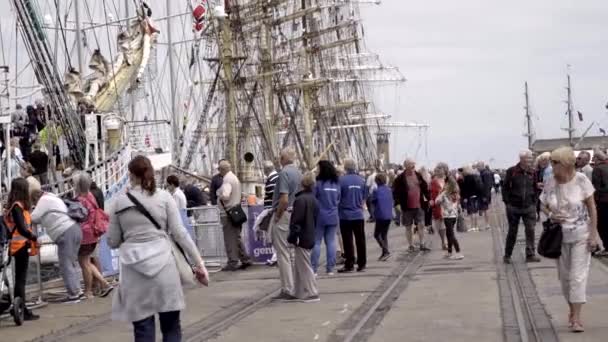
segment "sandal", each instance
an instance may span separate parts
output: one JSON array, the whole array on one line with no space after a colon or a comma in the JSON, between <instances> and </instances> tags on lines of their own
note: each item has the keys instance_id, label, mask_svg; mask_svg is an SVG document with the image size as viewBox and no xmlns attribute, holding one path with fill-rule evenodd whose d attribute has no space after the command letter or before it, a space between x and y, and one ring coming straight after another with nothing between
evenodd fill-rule
<instances>
[{"instance_id":1,"label":"sandal","mask_svg":"<svg viewBox=\"0 0 608 342\"><path fill-rule=\"evenodd\" d=\"M581 322L577 322L575 321L572 326L571 329L572 332L576 333L580 333L584 332L584 328Z\"/></svg>"}]
</instances>

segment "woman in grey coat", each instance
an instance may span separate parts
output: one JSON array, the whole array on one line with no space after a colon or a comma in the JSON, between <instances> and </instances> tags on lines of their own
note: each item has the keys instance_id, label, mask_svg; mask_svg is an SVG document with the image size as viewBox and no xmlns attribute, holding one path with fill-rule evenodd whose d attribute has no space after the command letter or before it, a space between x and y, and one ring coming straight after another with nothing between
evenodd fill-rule
<instances>
[{"instance_id":1,"label":"woman in grey coat","mask_svg":"<svg viewBox=\"0 0 608 342\"><path fill-rule=\"evenodd\" d=\"M112 248L120 248L120 285L114 296L112 318L133 323L136 342L155 341L155 319L154 315L158 313L164 341L169 342L181 341L180 313L185 307L184 295L168 235L182 248L191 262L195 265L194 271L199 281L205 285L208 281L208 274L199 252L183 225L175 202L168 192L156 189L153 168L148 158L139 155L130 162L129 167L131 186L130 194L136 198L150 214L162 229L158 229L153 222L138 210L126 194L118 197L113 207L107 239L108 245Z\"/></svg>"}]
</instances>

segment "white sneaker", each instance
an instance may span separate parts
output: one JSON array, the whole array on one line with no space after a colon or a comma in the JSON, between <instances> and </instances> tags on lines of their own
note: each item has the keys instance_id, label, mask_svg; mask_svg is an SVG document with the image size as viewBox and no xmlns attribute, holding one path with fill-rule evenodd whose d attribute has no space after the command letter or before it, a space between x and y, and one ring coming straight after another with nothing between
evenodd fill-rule
<instances>
[{"instance_id":1,"label":"white sneaker","mask_svg":"<svg viewBox=\"0 0 608 342\"><path fill-rule=\"evenodd\" d=\"M329 272L328 271L327 276L334 276L334 272Z\"/></svg>"},{"instance_id":2,"label":"white sneaker","mask_svg":"<svg viewBox=\"0 0 608 342\"><path fill-rule=\"evenodd\" d=\"M314 277L317 278L318 276L318 274L316 273L314 273Z\"/></svg>"},{"instance_id":3,"label":"white sneaker","mask_svg":"<svg viewBox=\"0 0 608 342\"><path fill-rule=\"evenodd\" d=\"M464 259L464 256L461 254L456 254L452 256L448 259L453 260L460 260Z\"/></svg>"},{"instance_id":4,"label":"white sneaker","mask_svg":"<svg viewBox=\"0 0 608 342\"><path fill-rule=\"evenodd\" d=\"M446 253L444 256L445 259L451 259L453 255L450 253Z\"/></svg>"}]
</instances>

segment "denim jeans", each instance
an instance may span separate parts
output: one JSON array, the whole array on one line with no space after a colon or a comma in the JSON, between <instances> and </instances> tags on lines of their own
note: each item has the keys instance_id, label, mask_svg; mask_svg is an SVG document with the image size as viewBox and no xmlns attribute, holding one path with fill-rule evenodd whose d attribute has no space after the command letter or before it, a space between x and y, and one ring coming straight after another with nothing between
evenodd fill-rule
<instances>
[{"instance_id":1,"label":"denim jeans","mask_svg":"<svg viewBox=\"0 0 608 342\"><path fill-rule=\"evenodd\" d=\"M160 326L163 337L162 342L181 342L182 338L182 335L180 323L180 311L173 311L171 312L167 312L159 313ZM155 316L151 316L139 321L133 322L134 330L134 342L152 342L156 341L155 332L156 334L155 325Z\"/></svg>"},{"instance_id":2,"label":"denim jeans","mask_svg":"<svg viewBox=\"0 0 608 342\"><path fill-rule=\"evenodd\" d=\"M336 252L337 248L336 243L337 225L317 225L315 232L315 245L313 249L312 256L312 263L313 271L317 273L319 262L321 247L322 240L325 240L327 257L326 268L326 272L333 272L336 262Z\"/></svg>"}]
</instances>

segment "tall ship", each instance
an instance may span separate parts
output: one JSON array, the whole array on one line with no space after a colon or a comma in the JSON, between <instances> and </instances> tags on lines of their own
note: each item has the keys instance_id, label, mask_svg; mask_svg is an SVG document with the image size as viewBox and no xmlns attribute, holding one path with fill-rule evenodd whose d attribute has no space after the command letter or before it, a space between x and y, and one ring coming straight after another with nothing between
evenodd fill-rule
<instances>
[{"instance_id":1,"label":"tall ship","mask_svg":"<svg viewBox=\"0 0 608 342\"><path fill-rule=\"evenodd\" d=\"M128 185L128 163L137 153L150 157L161 185L168 173L177 173L200 182L208 182L222 159L229 160L242 182L244 195L259 195L264 160L279 164L279 153L285 146L295 149L301 169L313 169L319 160L326 159L340 165L345 158L354 158L361 170L387 167L389 163L391 133L418 130L407 141L420 152L429 125L391 121L392 114L383 112L374 99L400 96L398 92L406 80L397 68L385 65L379 56L366 48L361 8L380 4L375 0L172 0L149 2L137 0L11 0L6 9L11 11L13 19L0 22L0 43L2 50L0 69L0 122L3 126L5 148L10 146L16 124L13 119L17 105L32 107L41 123L31 138L42 144L49 156L49 182L44 189L62 195L71 195L71 170L87 170L104 194L107 207ZM118 256L103 240L99 243L105 272L112 274L118 271ZM0 170L0 183L9 184L19 171L11 167L11 158L4 158ZM50 244L42 248L43 263L57 260ZM400 154L409 148L399 145Z\"/></svg>"},{"instance_id":2,"label":"tall ship","mask_svg":"<svg viewBox=\"0 0 608 342\"><path fill-rule=\"evenodd\" d=\"M211 176L219 159L227 159L246 181L261 178L261 163L266 160L277 162L282 147L293 147L303 168L312 169L318 160L327 159L339 163L346 157L354 158L361 168L372 168L388 161L390 126L416 126L390 123L391 115L381 112L373 102L376 85L398 86L406 80L397 68L383 65L378 55L366 50L360 7L380 3L375 1L324 0L283 1L279 0L172 1L158 2L104 0L100 1L10 0L19 37L10 47L15 56L15 64L10 63L12 56L5 58L7 87L2 102L4 115L14 103L43 98L47 125L41 135L49 151L57 144L62 150L62 163L77 169L91 169L98 182L111 194L125 184L126 172L120 158L128 160L133 153L147 153L158 169L169 167L203 176Z\"/></svg>"}]
</instances>

